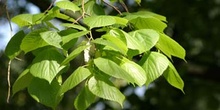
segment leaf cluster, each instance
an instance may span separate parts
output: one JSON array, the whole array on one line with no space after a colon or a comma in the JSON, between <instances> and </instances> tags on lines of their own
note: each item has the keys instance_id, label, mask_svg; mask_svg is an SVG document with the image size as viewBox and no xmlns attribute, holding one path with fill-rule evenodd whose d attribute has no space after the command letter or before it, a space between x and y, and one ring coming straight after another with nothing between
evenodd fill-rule
<instances>
[{"instance_id":1,"label":"leaf cluster","mask_svg":"<svg viewBox=\"0 0 220 110\"><path fill-rule=\"evenodd\" d=\"M22 89L27 88L29 93L36 101L54 109L59 103L66 92L83 82L84 86L76 98L74 102L76 109L82 110L87 108L98 99L97 97L117 102L123 107L123 104L125 97L120 91L118 87L114 84L117 79L124 80L129 84L133 84L135 86L147 86L154 80L163 75L166 80L173 86L183 91L184 84L178 73L172 63L172 57L176 57L184 60L185 54L185 50L179 44L164 33L164 30L167 25L166 17L147 11L141 11L133 13L125 12L121 15L107 15L102 7L105 5L104 1L98 4L97 4L95 0L85 0L83 3L78 0L71 2L66 0L64 1L56 2L55 6L44 13L36 14L21 14L12 18L12 22L16 23L21 28L27 27L31 31L27 33L22 30L16 33L7 45L5 52L11 60L23 52L25 53L32 53L35 57L30 65L22 72L13 85L13 96ZM78 67L66 80L62 81L62 75L66 73L70 65L70 61L71 61L81 54L83 53L85 63ZM51 21L58 18L68 22L59 24L65 28L63 29L58 29ZM105 33L98 38L93 38L93 30ZM140 56L140 60L134 58L136 56ZM125 28L129 28L129 31L125 31ZM142 1L136 0L138 4ZM77 18L73 17L78 14Z\"/></svg>"}]
</instances>

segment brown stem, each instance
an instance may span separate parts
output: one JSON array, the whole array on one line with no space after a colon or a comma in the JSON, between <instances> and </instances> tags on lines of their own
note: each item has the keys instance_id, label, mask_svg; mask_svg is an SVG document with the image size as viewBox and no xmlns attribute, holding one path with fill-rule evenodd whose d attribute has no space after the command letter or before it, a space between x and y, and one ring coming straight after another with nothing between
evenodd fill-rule
<instances>
[{"instance_id":1,"label":"brown stem","mask_svg":"<svg viewBox=\"0 0 220 110\"><path fill-rule=\"evenodd\" d=\"M121 15L122 15L121 11L116 7L108 3L103 0L103 2L114 9Z\"/></svg>"}]
</instances>

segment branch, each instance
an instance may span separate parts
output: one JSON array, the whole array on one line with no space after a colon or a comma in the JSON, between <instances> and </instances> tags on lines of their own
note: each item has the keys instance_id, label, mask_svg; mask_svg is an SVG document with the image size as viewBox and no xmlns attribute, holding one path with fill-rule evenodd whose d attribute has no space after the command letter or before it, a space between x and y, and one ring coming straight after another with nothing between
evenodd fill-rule
<instances>
[{"instance_id":1,"label":"branch","mask_svg":"<svg viewBox=\"0 0 220 110\"><path fill-rule=\"evenodd\" d=\"M121 15L123 15L120 10L116 7L108 3L103 0L103 2L114 9Z\"/></svg>"}]
</instances>

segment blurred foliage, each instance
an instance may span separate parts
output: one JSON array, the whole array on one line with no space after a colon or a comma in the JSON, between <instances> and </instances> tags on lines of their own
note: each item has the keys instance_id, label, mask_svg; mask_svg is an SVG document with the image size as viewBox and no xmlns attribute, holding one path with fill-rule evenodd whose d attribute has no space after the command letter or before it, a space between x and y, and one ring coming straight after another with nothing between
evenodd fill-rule
<instances>
[{"instance_id":1,"label":"blurred foliage","mask_svg":"<svg viewBox=\"0 0 220 110\"><path fill-rule=\"evenodd\" d=\"M128 0L124 3L128 4L130 12L138 10L143 10L147 9L165 16L166 15L169 27L165 31L185 48L187 53L186 59L188 63L186 63L174 58L174 62L185 83L185 94L183 94L178 90L172 87L162 78L155 81L146 91L144 97L140 97L136 94L134 89L132 89L127 99L125 109L130 110L148 109L149 110L220 110L220 88L219 84L220 74L219 75L220 67L220 30L220 0L142 0L141 7L132 3ZM0 108L4 110L9 109L21 110L25 109L29 110L42 109L49 109L37 103L27 95L25 90L16 94L11 100L10 104L6 104L7 90L7 64L8 60L1 51L0 58L0 89L1 87L0 96ZM9 0L8 7L10 15L14 15L27 12L27 4L32 3L39 7L42 11L46 10L50 3L49 1L23 0L16 0L12 2L14 0ZM69 91L65 96L58 108L62 110L69 110L73 109L73 99L80 88L79 86L73 90ZM101 100L89 107L92 110L99 110L104 109L109 110L115 107L113 104L105 100ZM16 68L12 68L11 80L12 84L18 76L20 71L24 68L26 62L19 61L15 61L12 63L17 65ZM131 86L127 86L120 89L125 92L131 87ZM0 10L0 20L2 20L4 16ZM3 5L0 5L1 9Z\"/></svg>"}]
</instances>

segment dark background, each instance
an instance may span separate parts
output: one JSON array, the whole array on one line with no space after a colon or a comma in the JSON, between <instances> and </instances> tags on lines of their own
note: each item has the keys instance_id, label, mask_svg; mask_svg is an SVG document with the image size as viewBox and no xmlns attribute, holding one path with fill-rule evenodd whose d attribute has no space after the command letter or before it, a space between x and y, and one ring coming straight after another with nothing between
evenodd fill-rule
<instances>
[{"instance_id":1,"label":"dark background","mask_svg":"<svg viewBox=\"0 0 220 110\"><path fill-rule=\"evenodd\" d=\"M174 64L184 81L185 85L184 90L185 94L168 84L163 77L161 77L152 83L151 87L147 88L143 97L139 97L133 92L134 90L132 86L127 86L121 89L122 92L130 91L127 97L127 100L125 105L125 109L134 110L144 110L142 109L151 110L220 110L220 58L220 0L142 0L141 7L133 3L128 5L130 12L146 9L162 15L166 16L169 23L166 32L168 34L186 49L186 57L187 63L174 57ZM27 94L26 90L17 93L11 100L10 104L6 104L7 90L7 67L8 59L2 51L0 54L0 110L27 110L50 109L37 103ZM50 0L20 0L25 1L23 5L19 5L18 0L8 0L8 10L10 15L14 16L21 13L27 13L27 4L31 3L39 7L41 11L45 11L50 4ZM79 88L75 88L67 93L58 108L61 110L73 110L73 100L76 94L75 90ZM23 61L14 60L12 65L11 82L13 83L21 71L25 68L28 57L25 57ZM105 100L100 100L89 108L93 110L109 109L118 109L115 104ZM0 20L6 22L6 14L4 8L3 0L0 0Z\"/></svg>"}]
</instances>

